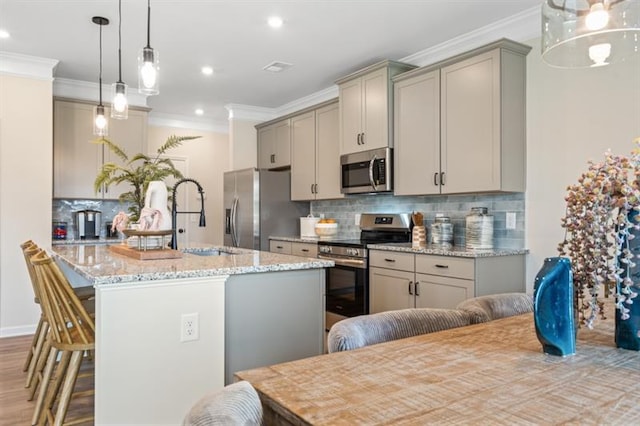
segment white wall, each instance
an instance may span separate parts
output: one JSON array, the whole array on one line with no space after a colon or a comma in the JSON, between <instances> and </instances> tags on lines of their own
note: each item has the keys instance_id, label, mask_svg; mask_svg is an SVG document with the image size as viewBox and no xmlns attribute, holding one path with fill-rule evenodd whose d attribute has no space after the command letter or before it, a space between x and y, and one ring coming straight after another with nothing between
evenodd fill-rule
<instances>
[{"instance_id":1,"label":"white wall","mask_svg":"<svg viewBox=\"0 0 640 426\"><path fill-rule=\"evenodd\" d=\"M223 173L229 169L229 139L227 134L200 130L166 127L150 126L148 130L148 153L154 153L166 140L170 135L187 136L203 136L198 139L183 142L181 146L166 152L170 156L186 157L188 161L188 173L185 177L192 178L198 181L202 186L205 192L206 227L200 228L196 222L189 222L189 241L223 245ZM188 202L190 210L199 210L199 198L196 199L197 191L188 190L190 195ZM192 217L198 219L197 214ZM180 189L186 188L181 185Z\"/></svg>"},{"instance_id":2,"label":"white wall","mask_svg":"<svg viewBox=\"0 0 640 426\"><path fill-rule=\"evenodd\" d=\"M22 253L19 245L30 238L43 247L49 247L51 240L52 158L52 79L39 79L0 74L0 336L32 333L40 315L39 307L33 301L33 292Z\"/></svg>"},{"instance_id":3,"label":"white wall","mask_svg":"<svg viewBox=\"0 0 640 426\"><path fill-rule=\"evenodd\" d=\"M539 39L526 42L533 47L527 58L527 181L526 204L526 245L530 250L527 268L527 291L532 292L534 279L545 257L557 256L557 245L565 237L559 221L564 216L566 187L576 182L581 173L586 170L588 160L602 161L604 152L608 149L617 154L629 154L634 147L633 139L640 136L640 53L633 61L596 68L567 70L552 68L541 60Z\"/></svg>"}]
</instances>

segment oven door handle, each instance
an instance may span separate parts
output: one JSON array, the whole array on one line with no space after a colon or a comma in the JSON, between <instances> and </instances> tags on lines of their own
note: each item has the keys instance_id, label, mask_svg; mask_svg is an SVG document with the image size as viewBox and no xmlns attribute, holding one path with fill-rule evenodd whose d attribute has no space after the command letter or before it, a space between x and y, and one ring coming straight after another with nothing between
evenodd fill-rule
<instances>
[{"instance_id":1,"label":"oven door handle","mask_svg":"<svg viewBox=\"0 0 640 426\"><path fill-rule=\"evenodd\" d=\"M316 257L320 259L335 261L334 262L337 266L354 267L360 269L366 269L366 262L365 260L338 258L328 256L320 255L320 254Z\"/></svg>"}]
</instances>

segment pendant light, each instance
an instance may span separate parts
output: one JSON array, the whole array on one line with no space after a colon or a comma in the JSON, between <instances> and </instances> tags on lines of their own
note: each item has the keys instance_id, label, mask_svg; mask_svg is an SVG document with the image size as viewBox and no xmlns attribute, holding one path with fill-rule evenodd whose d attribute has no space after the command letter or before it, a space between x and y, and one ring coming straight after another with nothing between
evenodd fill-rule
<instances>
[{"instance_id":1,"label":"pendant light","mask_svg":"<svg viewBox=\"0 0 640 426\"><path fill-rule=\"evenodd\" d=\"M118 0L119 6L118 13L119 17L118 30L118 81L112 85L112 100L111 117L117 119L128 119L127 85L122 80L121 49L121 0Z\"/></svg>"},{"instance_id":2,"label":"pendant light","mask_svg":"<svg viewBox=\"0 0 640 426\"><path fill-rule=\"evenodd\" d=\"M97 136L104 136L108 135L108 121L105 115L105 109L102 103L102 27L109 24L109 19L102 17L96 16L92 18L92 22L100 26L99 47L99 104L94 109L94 127L93 133Z\"/></svg>"},{"instance_id":3,"label":"pendant light","mask_svg":"<svg viewBox=\"0 0 640 426\"><path fill-rule=\"evenodd\" d=\"M159 67L158 52L151 48L150 43L150 17L151 11L150 4L150 0L148 0L147 33L147 45L140 50L138 57L138 91L143 94L150 95L157 95L159 92Z\"/></svg>"},{"instance_id":4,"label":"pendant light","mask_svg":"<svg viewBox=\"0 0 640 426\"><path fill-rule=\"evenodd\" d=\"M627 59L631 56L640 54L640 1L636 0L544 0L542 7L542 59L552 66L562 68L575 68L596 67Z\"/></svg>"}]
</instances>

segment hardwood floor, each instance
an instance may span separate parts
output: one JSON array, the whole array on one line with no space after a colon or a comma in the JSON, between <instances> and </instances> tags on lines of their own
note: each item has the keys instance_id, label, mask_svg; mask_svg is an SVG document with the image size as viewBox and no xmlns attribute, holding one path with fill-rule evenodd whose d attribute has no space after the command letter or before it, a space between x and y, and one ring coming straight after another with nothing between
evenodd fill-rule
<instances>
[{"instance_id":1,"label":"hardwood floor","mask_svg":"<svg viewBox=\"0 0 640 426\"><path fill-rule=\"evenodd\" d=\"M32 340L32 336L22 336L18 337L0 338L0 426L30 425L36 401L28 401L28 391L25 387L26 375L22 368ZM67 414L67 420L86 415L93 411L93 397L72 399ZM76 387L78 389L87 389L93 387L93 378L79 378ZM90 362L85 362L81 371L91 371Z\"/></svg>"}]
</instances>

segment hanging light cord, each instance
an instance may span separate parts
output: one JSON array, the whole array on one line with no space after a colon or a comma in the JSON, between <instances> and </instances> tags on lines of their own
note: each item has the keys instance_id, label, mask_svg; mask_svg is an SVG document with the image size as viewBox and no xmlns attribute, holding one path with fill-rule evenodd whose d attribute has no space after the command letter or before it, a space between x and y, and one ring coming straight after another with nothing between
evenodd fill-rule
<instances>
[{"instance_id":1,"label":"hanging light cord","mask_svg":"<svg viewBox=\"0 0 640 426\"><path fill-rule=\"evenodd\" d=\"M101 23L98 25L100 26L99 37L99 106L102 106L102 30L103 24Z\"/></svg>"},{"instance_id":2,"label":"hanging light cord","mask_svg":"<svg viewBox=\"0 0 640 426\"><path fill-rule=\"evenodd\" d=\"M150 43L150 16L151 12L150 5L150 0L148 0L148 13L147 32L147 48L151 48Z\"/></svg>"},{"instance_id":3,"label":"hanging light cord","mask_svg":"<svg viewBox=\"0 0 640 426\"><path fill-rule=\"evenodd\" d=\"M123 83L122 79L121 64L121 4L121 0L119 0L119 16L118 37L118 54L119 74L118 83Z\"/></svg>"}]
</instances>

